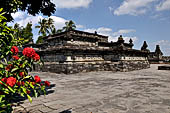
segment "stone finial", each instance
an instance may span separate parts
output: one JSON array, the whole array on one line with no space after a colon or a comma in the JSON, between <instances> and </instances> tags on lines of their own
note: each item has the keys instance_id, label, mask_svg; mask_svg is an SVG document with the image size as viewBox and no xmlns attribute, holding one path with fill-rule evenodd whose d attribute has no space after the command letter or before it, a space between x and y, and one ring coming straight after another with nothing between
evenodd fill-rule
<instances>
[{"instance_id":1,"label":"stone finial","mask_svg":"<svg viewBox=\"0 0 170 113\"><path fill-rule=\"evenodd\" d=\"M123 38L121 34L118 39L119 40L123 40Z\"/></svg>"},{"instance_id":2,"label":"stone finial","mask_svg":"<svg viewBox=\"0 0 170 113\"><path fill-rule=\"evenodd\" d=\"M129 44L133 44L133 41L130 37Z\"/></svg>"},{"instance_id":3,"label":"stone finial","mask_svg":"<svg viewBox=\"0 0 170 113\"><path fill-rule=\"evenodd\" d=\"M120 43L124 43L124 39L123 39L122 35L120 35L117 42Z\"/></svg>"},{"instance_id":4,"label":"stone finial","mask_svg":"<svg viewBox=\"0 0 170 113\"><path fill-rule=\"evenodd\" d=\"M146 42L147 41L144 41L143 46L142 45L141 50L146 50L148 46Z\"/></svg>"},{"instance_id":5,"label":"stone finial","mask_svg":"<svg viewBox=\"0 0 170 113\"><path fill-rule=\"evenodd\" d=\"M162 55L164 54L162 52L159 45L156 45L155 53Z\"/></svg>"},{"instance_id":6,"label":"stone finial","mask_svg":"<svg viewBox=\"0 0 170 113\"><path fill-rule=\"evenodd\" d=\"M97 31L95 31L95 34L97 34Z\"/></svg>"},{"instance_id":7,"label":"stone finial","mask_svg":"<svg viewBox=\"0 0 170 113\"><path fill-rule=\"evenodd\" d=\"M148 46L146 42L147 41L144 41L143 46L142 45L141 50L146 51L150 52L149 51L147 48Z\"/></svg>"},{"instance_id":8,"label":"stone finial","mask_svg":"<svg viewBox=\"0 0 170 113\"><path fill-rule=\"evenodd\" d=\"M133 41L130 37L129 44L130 46L131 44L131 48L134 46Z\"/></svg>"}]
</instances>

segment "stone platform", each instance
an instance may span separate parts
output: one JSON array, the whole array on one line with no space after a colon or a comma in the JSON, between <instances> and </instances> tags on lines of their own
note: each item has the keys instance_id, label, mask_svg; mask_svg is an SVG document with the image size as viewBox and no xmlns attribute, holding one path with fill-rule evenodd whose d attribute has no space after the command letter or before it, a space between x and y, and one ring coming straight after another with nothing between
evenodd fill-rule
<instances>
[{"instance_id":1,"label":"stone platform","mask_svg":"<svg viewBox=\"0 0 170 113\"><path fill-rule=\"evenodd\" d=\"M34 75L39 74L43 80L49 80L52 85L48 90L49 94L45 96L41 96L37 98L34 98L31 105L28 100L23 101L23 103L15 109L14 113L20 113L19 109L27 111L29 113L92 113L151 113L170 113L170 76L169 71L163 70L158 70L157 67L162 65L152 64L151 68L147 69L128 72L116 72L105 71L84 73L72 74L68 75L64 74L60 74L41 72L42 73L35 72L31 73ZM24 111L21 112L24 113Z\"/></svg>"}]
</instances>

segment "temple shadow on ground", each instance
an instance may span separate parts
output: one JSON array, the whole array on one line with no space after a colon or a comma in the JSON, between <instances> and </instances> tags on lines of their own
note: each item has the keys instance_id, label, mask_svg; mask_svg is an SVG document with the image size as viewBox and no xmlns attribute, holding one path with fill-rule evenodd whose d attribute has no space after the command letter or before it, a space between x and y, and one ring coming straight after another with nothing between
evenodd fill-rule
<instances>
[{"instance_id":1,"label":"temple shadow on ground","mask_svg":"<svg viewBox=\"0 0 170 113\"><path fill-rule=\"evenodd\" d=\"M58 113L72 113L71 108L66 110L65 110L61 112Z\"/></svg>"}]
</instances>

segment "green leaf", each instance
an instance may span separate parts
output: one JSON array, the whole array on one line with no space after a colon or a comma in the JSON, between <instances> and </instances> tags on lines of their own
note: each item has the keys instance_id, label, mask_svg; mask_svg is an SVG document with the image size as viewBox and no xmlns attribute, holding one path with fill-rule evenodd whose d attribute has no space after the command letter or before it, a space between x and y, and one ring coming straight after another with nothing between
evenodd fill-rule
<instances>
[{"instance_id":1,"label":"green leaf","mask_svg":"<svg viewBox=\"0 0 170 113\"><path fill-rule=\"evenodd\" d=\"M7 50L6 55L8 55L10 51L8 51Z\"/></svg>"},{"instance_id":2,"label":"green leaf","mask_svg":"<svg viewBox=\"0 0 170 113\"><path fill-rule=\"evenodd\" d=\"M4 58L5 63L7 64L7 60L8 59Z\"/></svg>"},{"instance_id":3,"label":"green leaf","mask_svg":"<svg viewBox=\"0 0 170 113\"><path fill-rule=\"evenodd\" d=\"M20 93L21 96L24 97L24 93Z\"/></svg>"},{"instance_id":4,"label":"green leaf","mask_svg":"<svg viewBox=\"0 0 170 113\"><path fill-rule=\"evenodd\" d=\"M23 64L22 63L22 68L25 68L25 66L28 62L28 60L25 60Z\"/></svg>"},{"instance_id":5,"label":"green leaf","mask_svg":"<svg viewBox=\"0 0 170 113\"><path fill-rule=\"evenodd\" d=\"M24 77L24 79L31 78L30 74L29 76Z\"/></svg>"},{"instance_id":6,"label":"green leaf","mask_svg":"<svg viewBox=\"0 0 170 113\"><path fill-rule=\"evenodd\" d=\"M46 95L45 86L41 86L41 91L43 91L44 95Z\"/></svg>"},{"instance_id":7,"label":"green leaf","mask_svg":"<svg viewBox=\"0 0 170 113\"><path fill-rule=\"evenodd\" d=\"M0 95L0 103L2 100L2 98L6 97L4 96L6 95Z\"/></svg>"},{"instance_id":8,"label":"green leaf","mask_svg":"<svg viewBox=\"0 0 170 113\"><path fill-rule=\"evenodd\" d=\"M3 68L3 64L0 64L0 68Z\"/></svg>"},{"instance_id":9,"label":"green leaf","mask_svg":"<svg viewBox=\"0 0 170 113\"><path fill-rule=\"evenodd\" d=\"M32 103L32 99L27 93L27 96L29 100L30 103Z\"/></svg>"},{"instance_id":10,"label":"green leaf","mask_svg":"<svg viewBox=\"0 0 170 113\"><path fill-rule=\"evenodd\" d=\"M13 72L19 69L20 68L14 68L10 71Z\"/></svg>"},{"instance_id":11,"label":"green leaf","mask_svg":"<svg viewBox=\"0 0 170 113\"><path fill-rule=\"evenodd\" d=\"M27 94L26 89L27 88L21 87L24 93Z\"/></svg>"},{"instance_id":12,"label":"green leaf","mask_svg":"<svg viewBox=\"0 0 170 113\"><path fill-rule=\"evenodd\" d=\"M8 88L11 92L15 93L15 92L9 85Z\"/></svg>"},{"instance_id":13,"label":"green leaf","mask_svg":"<svg viewBox=\"0 0 170 113\"><path fill-rule=\"evenodd\" d=\"M29 84L32 89L34 89L34 87L31 83Z\"/></svg>"},{"instance_id":14,"label":"green leaf","mask_svg":"<svg viewBox=\"0 0 170 113\"><path fill-rule=\"evenodd\" d=\"M36 90L34 90L34 94L37 99L38 95L38 94Z\"/></svg>"},{"instance_id":15,"label":"green leaf","mask_svg":"<svg viewBox=\"0 0 170 113\"><path fill-rule=\"evenodd\" d=\"M2 12L3 8L0 8L0 12Z\"/></svg>"}]
</instances>

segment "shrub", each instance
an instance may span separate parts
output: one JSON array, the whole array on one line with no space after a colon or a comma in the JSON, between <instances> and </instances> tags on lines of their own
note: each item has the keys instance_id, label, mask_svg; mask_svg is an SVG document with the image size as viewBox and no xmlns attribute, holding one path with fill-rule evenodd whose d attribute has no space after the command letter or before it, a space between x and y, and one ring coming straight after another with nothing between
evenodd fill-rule
<instances>
[{"instance_id":1,"label":"shrub","mask_svg":"<svg viewBox=\"0 0 170 113\"><path fill-rule=\"evenodd\" d=\"M50 86L50 83L47 81L45 81L44 85L41 81L40 77L37 75L34 77L29 74L28 71L31 70L34 63L40 63L40 57L35 51L33 48L25 48L22 52L23 55L17 54L20 52L19 51L18 47L22 47L21 46L24 41L21 37L16 40L12 34L12 32L11 28L7 26L6 19L3 15L5 13L1 13L3 9L0 9L0 113L2 112L4 113L8 113L12 112L12 103L16 98L17 97L27 97L31 103L32 101L31 95L32 96L37 97L38 95L39 94L43 92L45 95L45 86Z\"/></svg>"}]
</instances>

